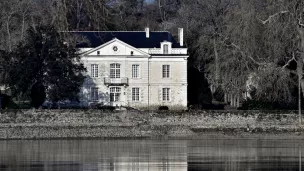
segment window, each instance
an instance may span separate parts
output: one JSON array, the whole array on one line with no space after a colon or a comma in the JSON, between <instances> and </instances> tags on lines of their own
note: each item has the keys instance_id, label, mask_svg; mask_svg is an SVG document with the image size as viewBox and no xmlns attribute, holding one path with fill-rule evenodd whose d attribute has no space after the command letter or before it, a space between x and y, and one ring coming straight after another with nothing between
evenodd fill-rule
<instances>
[{"instance_id":1,"label":"window","mask_svg":"<svg viewBox=\"0 0 304 171\"><path fill-rule=\"evenodd\" d=\"M110 78L120 78L120 64L116 63L112 63L114 64L110 64Z\"/></svg>"},{"instance_id":2,"label":"window","mask_svg":"<svg viewBox=\"0 0 304 171\"><path fill-rule=\"evenodd\" d=\"M163 102L164 101L170 101L170 88L163 88L162 95Z\"/></svg>"},{"instance_id":3,"label":"window","mask_svg":"<svg viewBox=\"0 0 304 171\"><path fill-rule=\"evenodd\" d=\"M170 76L170 65L163 65L162 70L162 74L163 78L169 78Z\"/></svg>"},{"instance_id":4,"label":"window","mask_svg":"<svg viewBox=\"0 0 304 171\"><path fill-rule=\"evenodd\" d=\"M164 45L163 46L163 52L164 54L168 54L169 52L168 51L168 47L170 47L166 44Z\"/></svg>"},{"instance_id":5,"label":"window","mask_svg":"<svg viewBox=\"0 0 304 171\"><path fill-rule=\"evenodd\" d=\"M92 87L91 90L91 101L98 101L98 88L94 87Z\"/></svg>"},{"instance_id":6,"label":"window","mask_svg":"<svg viewBox=\"0 0 304 171\"><path fill-rule=\"evenodd\" d=\"M139 101L139 88L132 88L132 101Z\"/></svg>"},{"instance_id":7,"label":"window","mask_svg":"<svg viewBox=\"0 0 304 171\"><path fill-rule=\"evenodd\" d=\"M133 50L132 52L131 50L131 56L135 55L134 54Z\"/></svg>"},{"instance_id":8,"label":"window","mask_svg":"<svg viewBox=\"0 0 304 171\"><path fill-rule=\"evenodd\" d=\"M97 55L100 55L100 51L97 51Z\"/></svg>"},{"instance_id":9,"label":"window","mask_svg":"<svg viewBox=\"0 0 304 171\"><path fill-rule=\"evenodd\" d=\"M139 65L138 64L134 64L133 66L132 64L132 78L139 78Z\"/></svg>"},{"instance_id":10,"label":"window","mask_svg":"<svg viewBox=\"0 0 304 171\"><path fill-rule=\"evenodd\" d=\"M98 77L98 65L96 64L91 64L91 77Z\"/></svg>"},{"instance_id":11,"label":"window","mask_svg":"<svg viewBox=\"0 0 304 171\"><path fill-rule=\"evenodd\" d=\"M112 102L116 102L120 100L121 88L119 87L111 87L110 90L110 101Z\"/></svg>"}]
</instances>

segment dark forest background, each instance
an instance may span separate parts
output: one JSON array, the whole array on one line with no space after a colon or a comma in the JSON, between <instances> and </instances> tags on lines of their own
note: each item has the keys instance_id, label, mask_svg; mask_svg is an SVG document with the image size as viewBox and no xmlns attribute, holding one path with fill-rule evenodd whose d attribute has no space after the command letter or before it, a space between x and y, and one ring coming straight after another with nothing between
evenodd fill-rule
<instances>
[{"instance_id":1,"label":"dark forest background","mask_svg":"<svg viewBox=\"0 0 304 171\"><path fill-rule=\"evenodd\" d=\"M248 100L244 101L244 93L249 92L250 100L265 106L277 106L288 108L301 104L304 50L304 3L300 0L197 0L80 0L0 0L0 48L2 56L0 54L0 65L11 59L5 59L3 54L13 52L21 42L26 41L26 33L29 28L35 30L42 25L51 25L56 31L97 31L121 31L126 30L143 31L145 27L158 31L163 30L170 31L177 39L177 32L180 27L184 28L185 43L189 50L190 57L188 62L189 84L189 104L203 106L210 104L212 100L242 102L248 106ZM1 71L0 81L5 84L5 73ZM65 37L72 44L73 40Z\"/></svg>"}]
</instances>

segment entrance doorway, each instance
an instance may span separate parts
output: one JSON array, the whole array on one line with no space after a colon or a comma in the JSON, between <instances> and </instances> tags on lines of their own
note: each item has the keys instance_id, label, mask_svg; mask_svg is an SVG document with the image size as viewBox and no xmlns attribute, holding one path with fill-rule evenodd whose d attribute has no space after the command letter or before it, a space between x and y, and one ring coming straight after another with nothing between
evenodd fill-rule
<instances>
[{"instance_id":1,"label":"entrance doorway","mask_svg":"<svg viewBox=\"0 0 304 171\"><path fill-rule=\"evenodd\" d=\"M111 87L110 90L110 102L112 106L118 106L122 105L120 104L121 100L120 101L121 92L121 88L119 87Z\"/></svg>"}]
</instances>

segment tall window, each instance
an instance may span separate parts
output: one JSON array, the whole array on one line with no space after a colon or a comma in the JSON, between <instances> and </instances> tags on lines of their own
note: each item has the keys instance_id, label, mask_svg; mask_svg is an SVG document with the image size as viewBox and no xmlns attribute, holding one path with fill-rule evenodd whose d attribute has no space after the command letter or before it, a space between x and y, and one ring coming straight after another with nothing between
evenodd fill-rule
<instances>
[{"instance_id":1,"label":"tall window","mask_svg":"<svg viewBox=\"0 0 304 171\"><path fill-rule=\"evenodd\" d=\"M120 100L121 88L119 87L111 87L110 90L110 101L112 102L116 102Z\"/></svg>"},{"instance_id":2,"label":"tall window","mask_svg":"<svg viewBox=\"0 0 304 171\"><path fill-rule=\"evenodd\" d=\"M166 44L164 45L163 46L163 52L164 54L168 54L169 52L168 51L168 47L170 47Z\"/></svg>"},{"instance_id":3,"label":"tall window","mask_svg":"<svg viewBox=\"0 0 304 171\"><path fill-rule=\"evenodd\" d=\"M170 88L163 88L162 95L163 102L164 101L170 101Z\"/></svg>"},{"instance_id":4,"label":"tall window","mask_svg":"<svg viewBox=\"0 0 304 171\"><path fill-rule=\"evenodd\" d=\"M132 88L132 101L139 101L139 88Z\"/></svg>"},{"instance_id":5,"label":"tall window","mask_svg":"<svg viewBox=\"0 0 304 171\"><path fill-rule=\"evenodd\" d=\"M91 101L98 101L98 88L94 87L92 87L91 90Z\"/></svg>"},{"instance_id":6,"label":"tall window","mask_svg":"<svg viewBox=\"0 0 304 171\"><path fill-rule=\"evenodd\" d=\"M138 64L134 64L133 66L132 64L132 78L139 78L139 65Z\"/></svg>"},{"instance_id":7,"label":"tall window","mask_svg":"<svg viewBox=\"0 0 304 171\"><path fill-rule=\"evenodd\" d=\"M120 78L120 64L116 63L112 63L114 64L110 64L110 78Z\"/></svg>"},{"instance_id":8,"label":"tall window","mask_svg":"<svg viewBox=\"0 0 304 171\"><path fill-rule=\"evenodd\" d=\"M163 65L162 68L162 74L163 78L169 78L170 76L170 65Z\"/></svg>"},{"instance_id":9,"label":"tall window","mask_svg":"<svg viewBox=\"0 0 304 171\"><path fill-rule=\"evenodd\" d=\"M98 65L96 64L91 64L91 77L94 77L92 78L96 77L95 78L98 77Z\"/></svg>"}]
</instances>

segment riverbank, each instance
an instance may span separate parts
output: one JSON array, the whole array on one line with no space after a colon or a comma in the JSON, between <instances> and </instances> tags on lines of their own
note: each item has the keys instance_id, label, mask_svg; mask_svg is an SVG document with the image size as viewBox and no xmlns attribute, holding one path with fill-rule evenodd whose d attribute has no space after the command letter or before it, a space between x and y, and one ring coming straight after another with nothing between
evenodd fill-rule
<instances>
[{"instance_id":1,"label":"riverbank","mask_svg":"<svg viewBox=\"0 0 304 171\"><path fill-rule=\"evenodd\" d=\"M82 138L151 138L192 139L217 138L264 138L266 137L284 139L285 138L295 138L304 139L304 125L299 125L297 113L291 112L283 112L279 114L254 111L201 111L179 112L170 111L166 112L153 112L127 111L105 112L97 110L28 110L24 111L20 110L9 110L7 111L1 111L0 118L0 139L59 139Z\"/></svg>"}]
</instances>

